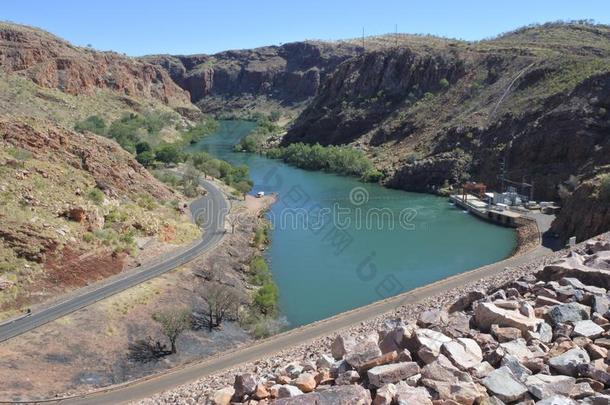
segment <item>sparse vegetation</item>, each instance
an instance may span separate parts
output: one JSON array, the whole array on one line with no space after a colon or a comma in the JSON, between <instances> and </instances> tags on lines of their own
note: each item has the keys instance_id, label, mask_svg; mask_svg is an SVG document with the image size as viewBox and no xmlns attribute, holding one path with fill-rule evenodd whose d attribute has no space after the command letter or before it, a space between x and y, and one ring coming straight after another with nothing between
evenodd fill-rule
<instances>
[{"instance_id":1,"label":"sparse vegetation","mask_svg":"<svg viewBox=\"0 0 610 405\"><path fill-rule=\"evenodd\" d=\"M192 323L191 314L191 310L187 308L174 308L165 310L153 314L152 318L160 324L161 330L164 336L166 336L170 343L170 352L174 355L177 351L176 342L178 338L182 333L191 328Z\"/></svg>"},{"instance_id":2,"label":"sparse vegetation","mask_svg":"<svg viewBox=\"0 0 610 405\"><path fill-rule=\"evenodd\" d=\"M100 205L104 202L105 198L105 196L103 192L97 188L93 188L95 189L90 190L88 194L89 199L95 203L95 204Z\"/></svg>"},{"instance_id":3,"label":"sparse vegetation","mask_svg":"<svg viewBox=\"0 0 610 405\"><path fill-rule=\"evenodd\" d=\"M196 328L202 326L207 327L210 332L215 328L219 327L225 319L235 319L240 301L236 289L228 285L216 281L204 282L199 289L199 297L204 304L196 310L197 316L194 324Z\"/></svg>"},{"instance_id":4,"label":"sparse vegetation","mask_svg":"<svg viewBox=\"0 0 610 405\"><path fill-rule=\"evenodd\" d=\"M279 121L280 114L278 111L274 111L268 116L261 114L255 114L253 118L257 123L257 127L248 135L241 139L239 143L234 148L238 151L254 153L261 153L262 151L264 142L270 137L280 133L282 129L275 122Z\"/></svg>"}]
</instances>

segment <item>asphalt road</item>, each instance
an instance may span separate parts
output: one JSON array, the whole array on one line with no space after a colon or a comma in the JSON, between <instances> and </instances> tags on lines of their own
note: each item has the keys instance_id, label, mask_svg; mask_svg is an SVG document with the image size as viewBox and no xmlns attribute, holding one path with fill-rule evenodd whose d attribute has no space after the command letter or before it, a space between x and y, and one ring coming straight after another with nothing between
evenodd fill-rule
<instances>
[{"instance_id":1,"label":"asphalt road","mask_svg":"<svg viewBox=\"0 0 610 405\"><path fill-rule=\"evenodd\" d=\"M86 287L60 302L34 311L30 316L18 319L10 323L0 326L0 342L19 335L73 312L153 278L178 267L190 261L211 248L222 239L224 232L224 219L229 210L229 203L218 188L206 180L201 180L202 186L208 191L205 196L193 202L190 207L196 222L202 226L204 232L202 239L188 248L160 262L141 266L131 271L114 276L94 285Z\"/></svg>"},{"instance_id":2,"label":"asphalt road","mask_svg":"<svg viewBox=\"0 0 610 405\"><path fill-rule=\"evenodd\" d=\"M439 294L474 281L502 273L508 267L514 267L524 264L551 253L552 249L540 245L529 252L464 273L459 274L396 296L311 324L280 334L247 347L240 348L200 362L190 364L169 372L117 386L86 395L61 400L56 402L70 404L106 405L126 403L149 397L155 394L238 365L269 357L285 349L306 343L316 338L331 334L382 314L391 312L402 305L415 303L433 295Z\"/></svg>"}]
</instances>

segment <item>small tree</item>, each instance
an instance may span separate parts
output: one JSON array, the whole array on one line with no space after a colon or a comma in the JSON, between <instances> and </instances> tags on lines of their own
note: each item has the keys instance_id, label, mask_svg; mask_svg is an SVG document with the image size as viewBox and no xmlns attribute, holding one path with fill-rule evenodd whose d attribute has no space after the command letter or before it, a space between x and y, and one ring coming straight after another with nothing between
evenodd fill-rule
<instances>
[{"instance_id":1,"label":"small tree","mask_svg":"<svg viewBox=\"0 0 610 405\"><path fill-rule=\"evenodd\" d=\"M152 318L160 324L162 333L167 337L170 342L172 355L176 353L176 342L178 338L182 333L190 328L192 324L191 317L191 309L186 309L175 308L171 309L165 310L153 314Z\"/></svg>"},{"instance_id":2,"label":"small tree","mask_svg":"<svg viewBox=\"0 0 610 405\"><path fill-rule=\"evenodd\" d=\"M213 328L220 326L225 319L236 316L239 303L239 296L236 290L231 286L215 281L211 281L202 285L200 289L200 295L203 305L200 311L204 316L204 323L211 332Z\"/></svg>"}]
</instances>

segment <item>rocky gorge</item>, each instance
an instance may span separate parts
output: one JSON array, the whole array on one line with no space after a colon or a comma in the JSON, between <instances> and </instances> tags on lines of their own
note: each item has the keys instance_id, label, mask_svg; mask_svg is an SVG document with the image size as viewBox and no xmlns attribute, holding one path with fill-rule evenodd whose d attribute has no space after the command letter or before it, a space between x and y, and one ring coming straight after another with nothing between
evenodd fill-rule
<instances>
[{"instance_id":1,"label":"rocky gorge","mask_svg":"<svg viewBox=\"0 0 610 405\"><path fill-rule=\"evenodd\" d=\"M609 261L610 235L606 234L571 249L554 254L539 261L506 271L494 279L488 279L412 305L407 305L352 328L280 353L270 358L210 377L143 401L143 404L182 403L315 404L562 404L605 404L610 401L608 364L610 300L607 289L610 285Z\"/></svg>"}]
</instances>

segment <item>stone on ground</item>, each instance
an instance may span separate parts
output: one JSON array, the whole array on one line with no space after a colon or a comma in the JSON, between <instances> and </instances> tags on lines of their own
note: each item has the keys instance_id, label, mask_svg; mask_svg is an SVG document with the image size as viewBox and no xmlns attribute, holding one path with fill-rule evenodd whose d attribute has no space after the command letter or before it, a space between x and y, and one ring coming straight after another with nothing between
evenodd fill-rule
<instances>
[{"instance_id":1,"label":"stone on ground","mask_svg":"<svg viewBox=\"0 0 610 405\"><path fill-rule=\"evenodd\" d=\"M489 392L505 402L512 402L522 399L528 391L527 387L520 381L516 378L508 367L504 366L495 370L486 377L482 382Z\"/></svg>"},{"instance_id":2,"label":"stone on ground","mask_svg":"<svg viewBox=\"0 0 610 405\"><path fill-rule=\"evenodd\" d=\"M370 391L358 385L345 385L343 386L334 386L324 390L300 395L277 400L272 404L279 405L371 405L371 396Z\"/></svg>"},{"instance_id":3,"label":"stone on ground","mask_svg":"<svg viewBox=\"0 0 610 405\"><path fill-rule=\"evenodd\" d=\"M564 375L575 376L577 367L580 364L585 364L590 362L590 357L586 351L579 347L575 347L560 355L549 359L549 364L555 371Z\"/></svg>"},{"instance_id":4,"label":"stone on ground","mask_svg":"<svg viewBox=\"0 0 610 405\"><path fill-rule=\"evenodd\" d=\"M420 369L416 362L402 362L401 363L389 364L375 367L367 371L367 375L370 383L373 387L379 388L386 384L398 382L419 373Z\"/></svg>"}]
</instances>

